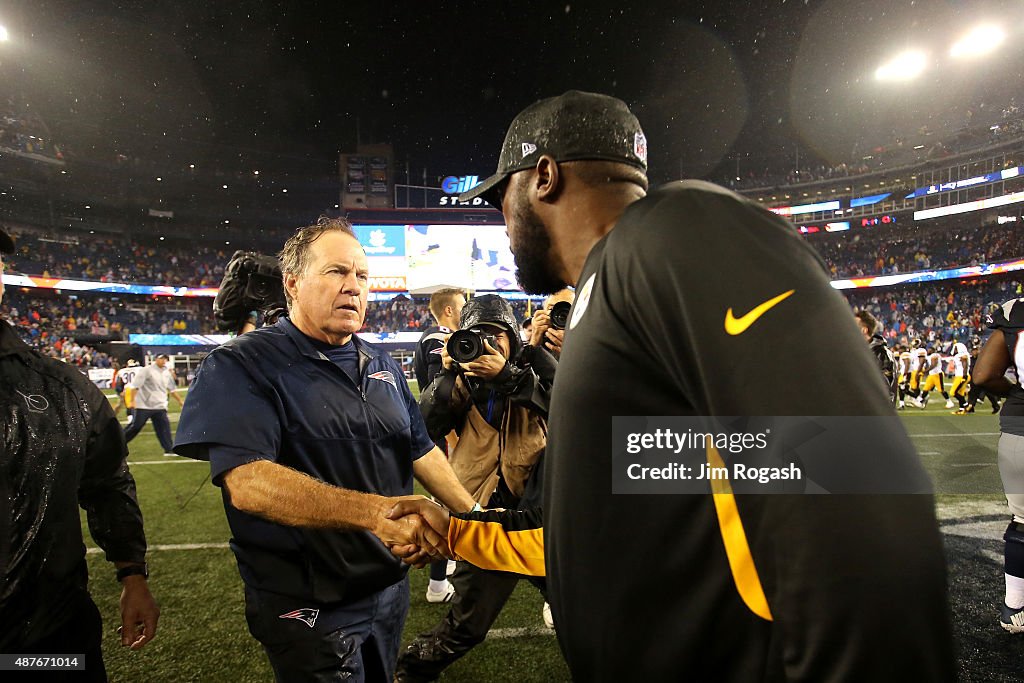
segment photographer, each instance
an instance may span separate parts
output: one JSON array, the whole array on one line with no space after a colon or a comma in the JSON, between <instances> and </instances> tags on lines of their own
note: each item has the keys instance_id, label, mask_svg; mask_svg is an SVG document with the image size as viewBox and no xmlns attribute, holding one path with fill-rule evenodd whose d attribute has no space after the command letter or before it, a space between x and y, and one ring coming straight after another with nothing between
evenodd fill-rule
<instances>
[{"instance_id":1,"label":"photographer","mask_svg":"<svg viewBox=\"0 0 1024 683\"><path fill-rule=\"evenodd\" d=\"M461 332L451 337L441 355L442 369L421 396L420 405L430 437L438 440L454 428L460 437L448 459L459 480L482 507L517 508L527 488L536 486L532 476L546 443L546 421L549 396L557 364L551 354L539 346L523 346L518 335L518 325L510 304L496 295L484 295L470 300L461 311ZM434 680L442 670L482 641L519 580L518 575L482 570L461 561L451 579L457 592L449 612L433 630L414 639L399 659L395 680L405 682Z\"/></svg>"},{"instance_id":2,"label":"photographer","mask_svg":"<svg viewBox=\"0 0 1024 683\"><path fill-rule=\"evenodd\" d=\"M225 269L225 273L213 305L215 320L218 328L223 332L243 334L257 328L261 313L265 324L274 324L279 316L285 312L286 304L281 269L276 257L240 250L235 252Z\"/></svg>"},{"instance_id":3,"label":"photographer","mask_svg":"<svg viewBox=\"0 0 1024 683\"><path fill-rule=\"evenodd\" d=\"M430 298L429 309L436 324L423 332L418 342L414 355L413 365L418 386L422 391L431 383L442 367L441 356L447 339L453 331L458 330L461 312L466 302L466 295L462 290L453 288L444 288L433 293ZM447 578L448 560L444 558L431 564L429 584L425 597L428 603L450 602L455 590ZM435 440L436 445L447 455L449 449L446 437Z\"/></svg>"},{"instance_id":4,"label":"photographer","mask_svg":"<svg viewBox=\"0 0 1024 683\"><path fill-rule=\"evenodd\" d=\"M545 299L543 306L534 313L529 345L536 347L544 347L557 358L560 354L569 312L574 299L574 291L566 287Z\"/></svg>"}]
</instances>

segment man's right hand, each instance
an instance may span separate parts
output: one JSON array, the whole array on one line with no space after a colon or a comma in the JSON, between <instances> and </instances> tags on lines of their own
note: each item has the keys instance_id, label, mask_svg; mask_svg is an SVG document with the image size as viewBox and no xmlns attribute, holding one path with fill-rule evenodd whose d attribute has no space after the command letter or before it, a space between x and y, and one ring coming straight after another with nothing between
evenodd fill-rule
<instances>
[{"instance_id":1,"label":"man's right hand","mask_svg":"<svg viewBox=\"0 0 1024 683\"><path fill-rule=\"evenodd\" d=\"M400 499L387 515L388 519L400 521L411 517L421 520L428 524L432 532L443 539L441 545L435 545L434 549L449 559L454 559L447 543L447 535L451 517L445 508L426 498ZM410 565L421 568L434 559L439 559L432 554L429 549L418 543L389 545L392 553Z\"/></svg>"},{"instance_id":2,"label":"man's right hand","mask_svg":"<svg viewBox=\"0 0 1024 683\"><path fill-rule=\"evenodd\" d=\"M533 315L533 323L529 345L539 347L545 342L545 333L550 329L550 317L548 311L539 308Z\"/></svg>"},{"instance_id":3,"label":"man's right hand","mask_svg":"<svg viewBox=\"0 0 1024 683\"><path fill-rule=\"evenodd\" d=\"M447 542L447 530L442 534L437 533L428 522L414 510L401 515L392 516L393 508L384 517L380 518L373 532L388 548L414 546L430 560L440 559L448 555ZM417 501L399 501L399 505L407 502L412 503Z\"/></svg>"}]
</instances>

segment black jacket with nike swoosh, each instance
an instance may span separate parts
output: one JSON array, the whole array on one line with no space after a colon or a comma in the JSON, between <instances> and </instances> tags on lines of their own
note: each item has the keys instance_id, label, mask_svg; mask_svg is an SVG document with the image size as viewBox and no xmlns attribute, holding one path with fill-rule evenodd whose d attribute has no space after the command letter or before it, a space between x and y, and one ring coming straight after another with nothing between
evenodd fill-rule
<instances>
[{"instance_id":1,"label":"black jacket with nike swoosh","mask_svg":"<svg viewBox=\"0 0 1024 683\"><path fill-rule=\"evenodd\" d=\"M788 222L736 194L702 181L666 184L628 207L610 232L591 249L580 275L550 405L541 537L541 514L512 511L455 515L448 536L455 554L488 567L546 576L557 635L575 681L607 681L948 681L956 678L943 551L928 478L892 406L875 363L844 298L831 287L820 258ZM855 417L873 426L843 441L824 429L819 454L836 455L845 473L879 483L866 494L750 493L717 490L665 492L613 490L626 468L642 459L615 441L614 423L626 432L648 433L660 416L808 417Z\"/></svg>"},{"instance_id":2,"label":"black jacket with nike swoosh","mask_svg":"<svg viewBox=\"0 0 1024 683\"><path fill-rule=\"evenodd\" d=\"M20 646L37 641L62 625L87 596L87 569L78 506L86 510L91 535L110 561L141 563L145 560L146 542L134 482L125 462L127 453L122 428L102 392L76 369L27 348L7 322L0 320L0 545L0 652L18 652Z\"/></svg>"}]
</instances>

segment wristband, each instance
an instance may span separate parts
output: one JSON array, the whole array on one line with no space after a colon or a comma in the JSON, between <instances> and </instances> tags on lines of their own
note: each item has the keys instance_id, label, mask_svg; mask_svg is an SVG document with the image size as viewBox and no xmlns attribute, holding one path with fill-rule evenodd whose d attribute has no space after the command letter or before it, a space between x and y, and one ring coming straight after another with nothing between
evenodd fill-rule
<instances>
[{"instance_id":1,"label":"wristband","mask_svg":"<svg viewBox=\"0 0 1024 683\"><path fill-rule=\"evenodd\" d=\"M144 563L140 565L130 565L116 570L116 578L118 582L122 582L125 577L139 575L148 580L148 566Z\"/></svg>"}]
</instances>

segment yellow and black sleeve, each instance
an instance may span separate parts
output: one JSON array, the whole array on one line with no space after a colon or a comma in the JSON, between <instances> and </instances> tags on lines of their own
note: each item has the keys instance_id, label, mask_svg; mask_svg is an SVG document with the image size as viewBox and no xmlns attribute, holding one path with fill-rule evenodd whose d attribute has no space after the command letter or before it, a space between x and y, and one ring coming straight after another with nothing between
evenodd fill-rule
<instances>
[{"instance_id":1,"label":"yellow and black sleeve","mask_svg":"<svg viewBox=\"0 0 1024 683\"><path fill-rule=\"evenodd\" d=\"M457 559L466 561L480 568L515 573L530 576L545 576L543 528L543 516L540 507L527 510L487 510L476 512L452 514L448 534L449 545Z\"/></svg>"}]
</instances>

